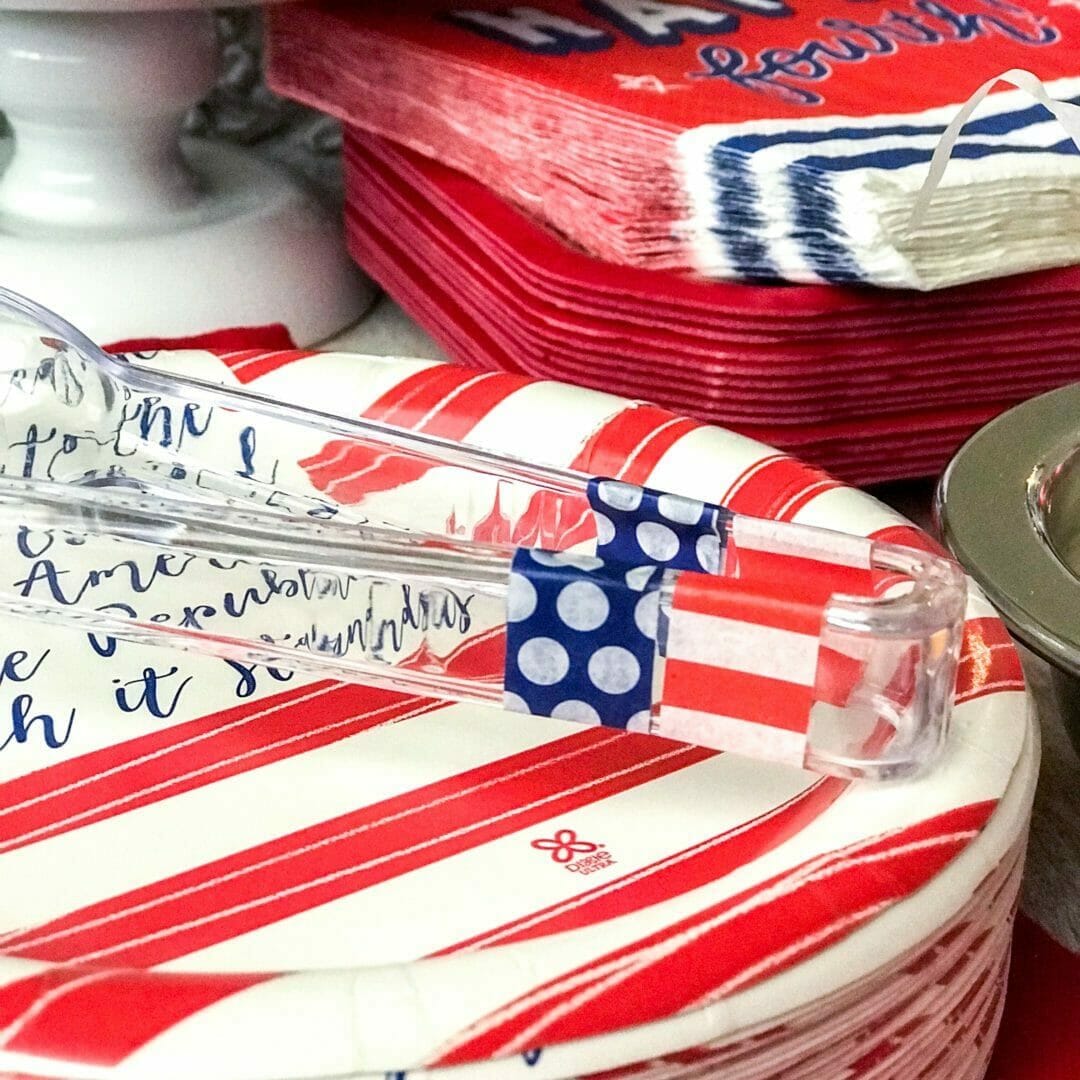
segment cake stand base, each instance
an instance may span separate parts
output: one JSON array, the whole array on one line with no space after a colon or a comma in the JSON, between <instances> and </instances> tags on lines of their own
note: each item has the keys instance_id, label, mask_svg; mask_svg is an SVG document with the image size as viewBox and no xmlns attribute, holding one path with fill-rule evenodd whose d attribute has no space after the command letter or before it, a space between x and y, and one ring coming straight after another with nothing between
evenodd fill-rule
<instances>
[{"instance_id":1,"label":"cake stand base","mask_svg":"<svg viewBox=\"0 0 1080 1080\"><path fill-rule=\"evenodd\" d=\"M57 10L43 10L31 0L0 0L0 104L10 124L11 138L0 140L0 283L54 309L100 341L188 337L223 329L283 324L299 346L318 342L357 320L374 293L345 253L340 217L286 171L232 145L178 138L183 115L212 88L219 63L211 13L196 0L50 0Z\"/></svg>"}]
</instances>

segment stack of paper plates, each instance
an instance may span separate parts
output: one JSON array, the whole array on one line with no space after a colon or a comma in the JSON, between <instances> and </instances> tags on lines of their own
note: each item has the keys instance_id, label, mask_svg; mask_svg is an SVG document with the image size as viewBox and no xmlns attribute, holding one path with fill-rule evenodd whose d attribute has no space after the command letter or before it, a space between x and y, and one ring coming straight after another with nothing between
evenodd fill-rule
<instances>
[{"instance_id":1,"label":"stack of paper plates","mask_svg":"<svg viewBox=\"0 0 1080 1080\"><path fill-rule=\"evenodd\" d=\"M265 1080L354 1076L842 1078L979 1077L995 1031L1037 756L1016 655L1001 624L976 594L971 601L951 736L940 764L914 782L856 785L641 736L299 678L12 621L2 623L0 674L0 1071L48 1077ZM160 354L157 362L338 412L381 416L410 427L732 504L739 509L918 543L921 536L881 505L749 440L607 395L434 363L297 354ZM351 477L333 456L262 444L282 486L317 484L348 502L413 508L419 521L439 470L393 484L376 468ZM44 575L48 556L29 538L1 564L12 581Z\"/></svg>"}]
</instances>

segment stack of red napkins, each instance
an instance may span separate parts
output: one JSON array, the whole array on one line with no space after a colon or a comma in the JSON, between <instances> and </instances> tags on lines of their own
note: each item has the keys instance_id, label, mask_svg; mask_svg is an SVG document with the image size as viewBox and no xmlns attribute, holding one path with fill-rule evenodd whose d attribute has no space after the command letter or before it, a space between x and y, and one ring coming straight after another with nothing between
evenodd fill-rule
<instances>
[{"instance_id":1,"label":"stack of red napkins","mask_svg":"<svg viewBox=\"0 0 1080 1080\"><path fill-rule=\"evenodd\" d=\"M471 178L394 144L354 130L346 138L349 243L354 256L454 359L479 367L523 372L650 400L793 451L852 482L867 483L936 473L963 439L990 417L1019 400L1080 377L1080 267L1046 271L928 293L833 286L768 286L706 281L677 273L613 265L575 249Z\"/></svg>"},{"instance_id":2,"label":"stack of red napkins","mask_svg":"<svg viewBox=\"0 0 1080 1080\"><path fill-rule=\"evenodd\" d=\"M1058 100L1080 96L1080 14L1069 0L711 0L537 0L526 6L495 0L411 0L406 4L322 3L274 6L271 74L277 88L474 176L595 255L620 264L694 271L716 280L773 280L931 289L1080 261L1075 205L1080 197L1080 154L1053 114L1016 89L993 93L967 128L917 229L911 218L934 151L952 117L982 83L1012 69L1032 69Z\"/></svg>"}]
</instances>

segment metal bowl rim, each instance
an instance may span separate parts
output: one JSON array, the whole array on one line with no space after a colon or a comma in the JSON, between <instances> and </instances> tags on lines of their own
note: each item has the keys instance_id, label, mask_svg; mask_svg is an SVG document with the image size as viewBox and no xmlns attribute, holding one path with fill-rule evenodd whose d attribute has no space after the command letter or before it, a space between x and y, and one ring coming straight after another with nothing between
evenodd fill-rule
<instances>
[{"instance_id":1,"label":"metal bowl rim","mask_svg":"<svg viewBox=\"0 0 1080 1080\"><path fill-rule=\"evenodd\" d=\"M1028 508L1027 484L1035 469L1055 455L1080 445L1080 382L1024 402L988 423L963 444L947 467L938 485L935 508L944 541L988 596L1015 635L1045 660L1080 678L1080 579L1061 562L1042 536Z\"/></svg>"}]
</instances>

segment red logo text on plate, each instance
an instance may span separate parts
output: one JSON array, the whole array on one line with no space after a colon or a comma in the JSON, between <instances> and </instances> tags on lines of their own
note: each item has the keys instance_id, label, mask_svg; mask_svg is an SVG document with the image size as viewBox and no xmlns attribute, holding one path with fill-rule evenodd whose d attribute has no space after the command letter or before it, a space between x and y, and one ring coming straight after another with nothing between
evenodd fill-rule
<instances>
[{"instance_id":1,"label":"red logo text on plate","mask_svg":"<svg viewBox=\"0 0 1080 1080\"><path fill-rule=\"evenodd\" d=\"M550 852L553 861L561 864L571 872L586 874L614 865L615 859L599 844L578 839L577 833L570 829L559 829L552 838L543 838L531 841L531 845L534 849Z\"/></svg>"}]
</instances>

